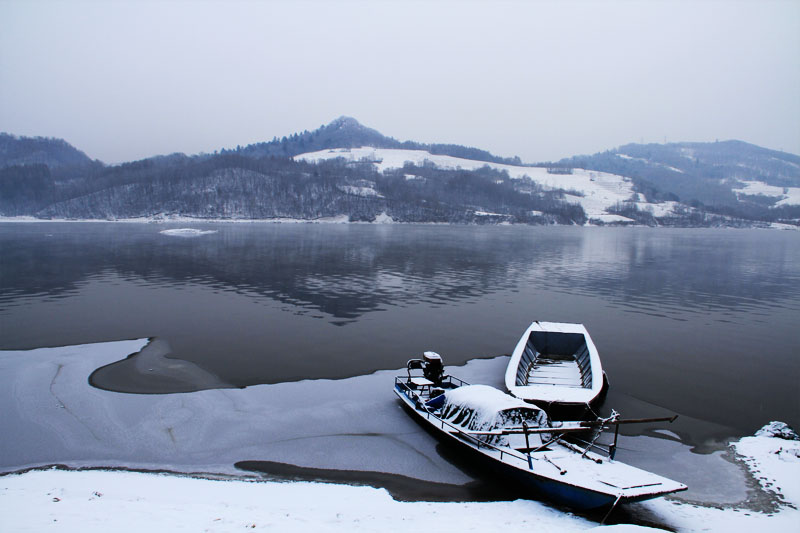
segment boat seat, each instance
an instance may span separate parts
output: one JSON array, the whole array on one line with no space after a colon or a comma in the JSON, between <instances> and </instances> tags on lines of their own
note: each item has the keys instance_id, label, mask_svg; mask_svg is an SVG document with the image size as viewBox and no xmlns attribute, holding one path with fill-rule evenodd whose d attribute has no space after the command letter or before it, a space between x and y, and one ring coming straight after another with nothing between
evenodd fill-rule
<instances>
[{"instance_id":1,"label":"boat seat","mask_svg":"<svg viewBox=\"0 0 800 533\"><path fill-rule=\"evenodd\" d=\"M579 388L583 386L580 369L578 363L574 360L539 357L527 374L527 385L554 385Z\"/></svg>"},{"instance_id":2,"label":"boat seat","mask_svg":"<svg viewBox=\"0 0 800 533\"><path fill-rule=\"evenodd\" d=\"M433 381L427 379L423 377L411 377L407 380L409 384L413 385L412 388L418 389L422 393L426 391L430 392L431 388L434 384Z\"/></svg>"}]
</instances>

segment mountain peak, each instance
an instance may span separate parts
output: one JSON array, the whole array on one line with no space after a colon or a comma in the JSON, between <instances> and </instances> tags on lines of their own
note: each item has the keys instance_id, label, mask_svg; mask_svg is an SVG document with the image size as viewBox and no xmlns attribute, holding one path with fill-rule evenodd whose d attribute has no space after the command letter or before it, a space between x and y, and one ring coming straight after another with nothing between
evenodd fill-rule
<instances>
[{"instance_id":1,"label":"mountain peak","mask_svg":"<svg viewBox=\"0 0 800 533\"><path fill-rule=\"evenodd\" d=\"M331 122L328 126L330 128L342 129L349 128L355 128L362 129L365 127L359 123L355 118L343 115L342 115Z\"/></svg>"}]
</instances>

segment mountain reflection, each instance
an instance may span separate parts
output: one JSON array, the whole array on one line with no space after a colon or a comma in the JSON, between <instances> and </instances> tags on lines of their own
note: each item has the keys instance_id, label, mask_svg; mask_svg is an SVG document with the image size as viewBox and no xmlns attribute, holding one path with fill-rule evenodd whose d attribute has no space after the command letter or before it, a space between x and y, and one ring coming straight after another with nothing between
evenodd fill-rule
<instances>
[{"instance_id":1,"label":"mountain reflection","mask_svg":"<svg viewBox=\"0 0 800 533\"><path fill-rule=\"evenodd\" d=\"M604 364L636 394L652 396L655 402L681 379L693 391L712 386L711 374L695 372L698 357L717 352L728 364L713 366L715 374L751 372L746 354L760 350L762 338L770 337L770 355L788 380L797 373L790 362L800 291L800 251L794 234L772 231L667 230L642 228L494 227L229 224L184 224L218 231L195 238L178 238L161 234L164 224L0 224L0 349L19 349L149 337L157 340L141 353L99 369L90 379L93 385L115 391L164 393L319 378L341 378L399 366L424 349L440 350L449 364L511 352L519 334L533 319L586 323L603 352ZM639 377L655 365L667 365L656 378L660 386ZM762 388L751 386L753 396L773 387L765 380Z\"/></svg>"},{"instance_id":2,"label":"mountain reflection","mask_svg":"<svg viewBox=\"0 0 800 533\"><path fill-rule=\"evenodd\" d=\"M219 233L191 239L178 239L159 234L157 226L133 227L118 225L38 225L7 228L0 235L1 257L0 310L7 310L32 299L52 300L77 294L82 283L113 273L125 280L145 285L204 286L257 298L268 298L308 312L319 312L344 325L372 311L418 303L437 305L480 298L495 291L539 287L554 291L600 296L611 301L671 316L671 309L701 311L779 304L799 274L787 250L767 243L773 232L761 232L743 240L738 232L687 230L532 228L398 227L295 225L221 225ZM766 254L774 257L755 266L747 258Z\"/></svg>"}]
</instances>

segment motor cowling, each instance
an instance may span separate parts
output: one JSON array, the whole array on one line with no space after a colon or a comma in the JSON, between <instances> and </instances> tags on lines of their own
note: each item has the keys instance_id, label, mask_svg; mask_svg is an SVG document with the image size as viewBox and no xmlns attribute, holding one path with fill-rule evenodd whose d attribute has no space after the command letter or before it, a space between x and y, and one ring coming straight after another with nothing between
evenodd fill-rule
<instances>
[{"instance_id":1,"label":"motor cowling","mask_svg":"<svg viewBox=\"0 0 800 533\"><path fill-rule=\"evenodd\" d=\"M423 373L424 377L432 382L435 386L441 386L444 373L444 369L441 356L435 352L429 351L423 353L423 362L424 360Z\"/></svg>"}]
</instances>

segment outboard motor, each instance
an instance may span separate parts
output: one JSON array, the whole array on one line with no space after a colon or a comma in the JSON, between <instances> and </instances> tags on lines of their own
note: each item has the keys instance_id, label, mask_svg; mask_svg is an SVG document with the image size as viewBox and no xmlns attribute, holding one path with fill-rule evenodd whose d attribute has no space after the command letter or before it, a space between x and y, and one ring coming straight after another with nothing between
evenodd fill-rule
<instances>
[{"instance_id":1,"label":"outboard motor","mask_svg":"<svg viewBox=\"0 0 800 533\"><path fill-rule=\"evenodd\" d=\"M428 351L423 354L424 367L423 365L423 373L424 377L432 382L437 387L441 386L444 373L442 358L437 352Z\"/></svg>"}]
</instances>

